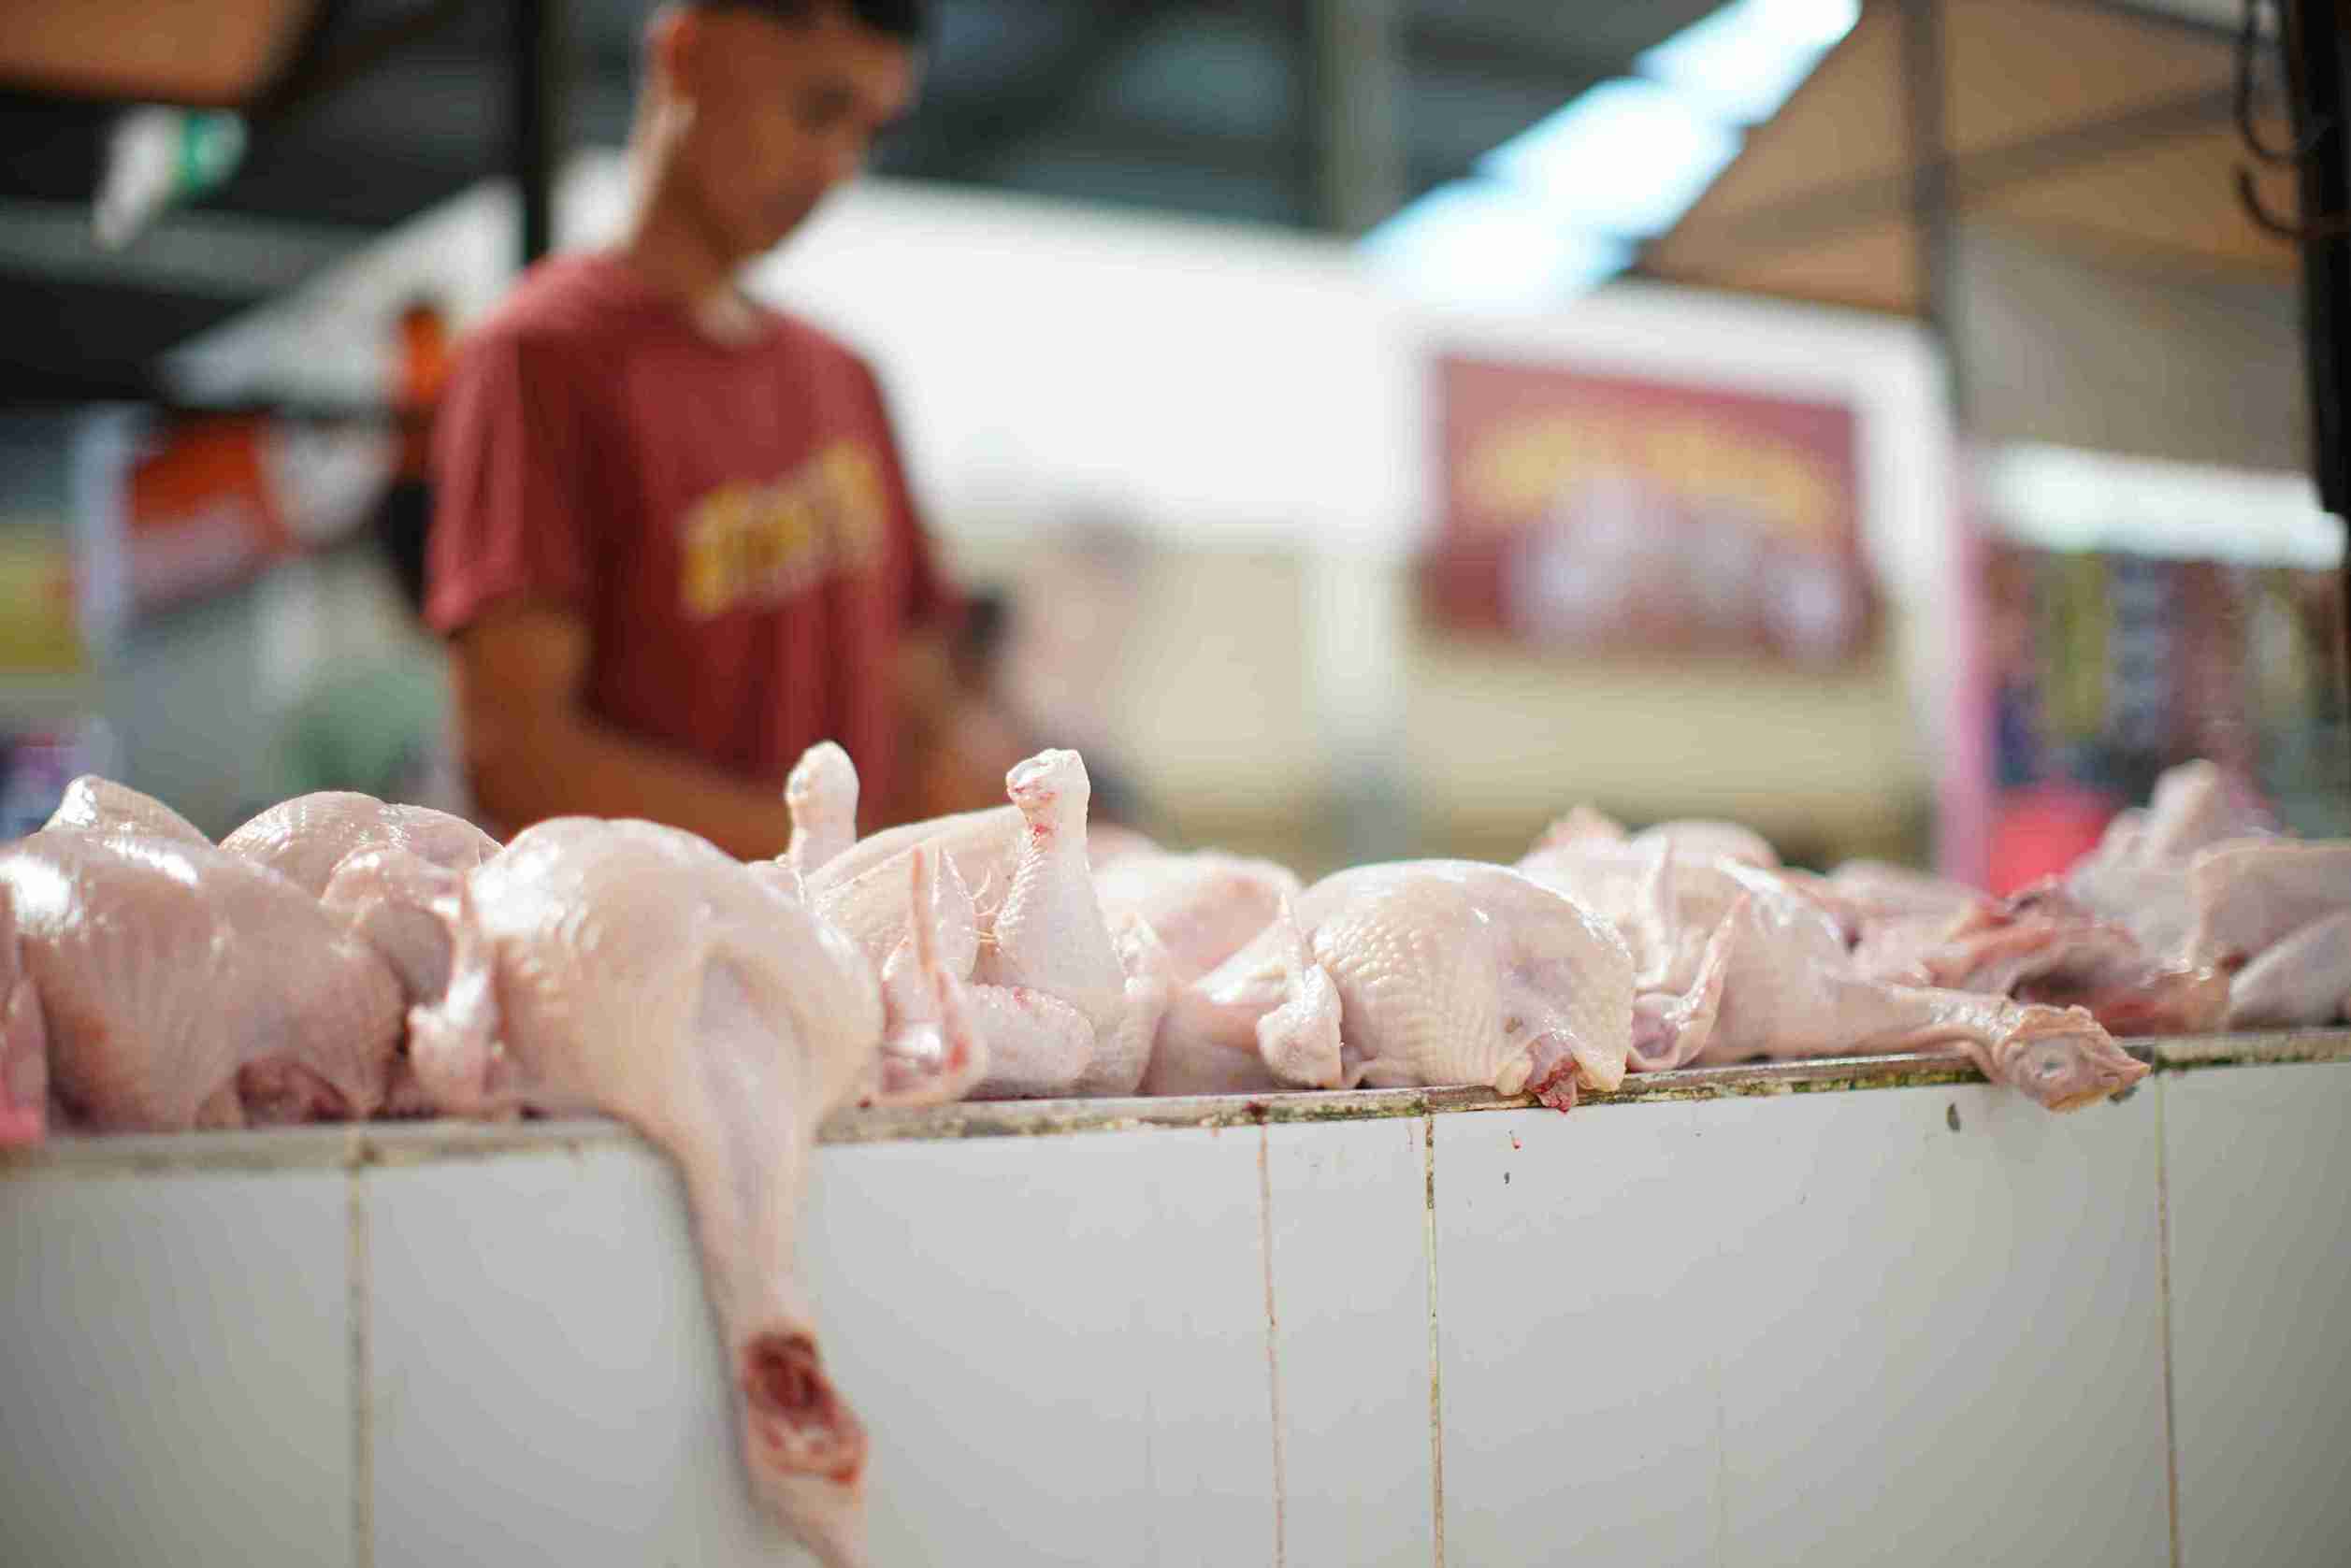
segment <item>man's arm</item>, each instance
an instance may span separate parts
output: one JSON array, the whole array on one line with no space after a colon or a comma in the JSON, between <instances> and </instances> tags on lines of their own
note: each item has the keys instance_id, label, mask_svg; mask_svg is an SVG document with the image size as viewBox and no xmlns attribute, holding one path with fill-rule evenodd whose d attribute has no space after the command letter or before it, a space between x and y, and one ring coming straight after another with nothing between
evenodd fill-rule
<instances>
[{"instance_id":1,"label":"man's arm","mask_svg":"<svg viewBox=\"0 0 2351 1568\"><path fill-rule=\"evenodd\" d=\"M551 816L570 814L652 818L696 832L741 859L770 858L786 847L791 820L779 794L752 785L681 754L635 741L587 713L582 696L590 648L588 628L575 613L542 601L511 600L492 608L454 638L452 671L466 766L475 798L485 811L514 829Z\"/></svg>"},{"instance_id":2,"label":"man's arm","mask_svg":"<svg viewBox=\"0 0 2351 1568\"><path fill-rule=\"evenodd\" d=\"M894 688L900 707L900 740L903 798L877 802L877 826L1002 804L1007 772L1029 755L1018 728L982 690L970 688L959 676L945 636L933 629L910 632L897 654Z\"/></svg>"}]
</instances>

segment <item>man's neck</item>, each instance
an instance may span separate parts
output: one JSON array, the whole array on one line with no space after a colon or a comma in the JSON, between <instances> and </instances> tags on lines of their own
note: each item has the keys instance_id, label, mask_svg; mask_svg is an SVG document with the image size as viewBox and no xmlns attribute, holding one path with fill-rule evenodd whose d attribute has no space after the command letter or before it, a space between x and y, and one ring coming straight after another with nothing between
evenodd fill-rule
<instances>
[{"instance_id":1,"label":"man's neck","mask_svg":"<svg viewBox=\"0 0 2351 1568\"><path fill-rule=\"evenodd\" d=\"M739 341L756 329L757 314L737 287L738 260L720 254L670 193L657 189L650 192L631 221L617 252L642 281L676 302L705 333L721 341Z\"/></svg>"}]
</instances>

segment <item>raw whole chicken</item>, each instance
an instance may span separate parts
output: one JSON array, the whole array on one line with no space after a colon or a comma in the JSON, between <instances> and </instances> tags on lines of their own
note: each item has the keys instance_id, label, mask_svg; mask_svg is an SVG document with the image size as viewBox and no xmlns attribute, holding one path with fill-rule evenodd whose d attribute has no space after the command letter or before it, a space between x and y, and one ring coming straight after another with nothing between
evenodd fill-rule
<instances>
[{"instance_id":1,"label":"raw whole chicken","mask_svg":"<svg viewBox=\"0 0 2351 1568\"><path fill-rule=\"evenodd\" d=\"M1112 924L1132 915L1147 925L1168 955L1170 983L1189 985L1246 945L1276 919L1285 899L1295 899L1303 890L1298 877L1286 868L1270 861L1209 851L1179 855L1149 849L1127 853L1096 867L1094 880L1098 900Z\"/></svg>"},{"instance_id":2,"label":"raw whole chicken","mask_svg":"<svg viewBox=\"0 0 2351 1568\"><path fill-rule=\"evenodd\" d=\"M49 828L0 849L0 1143L38 1139L52 1109L60 1125L92 1130L168 1130L369 1115L386 1098L400 1026L400 991L388 967L310 895L274 872L195 839L143 835L116 827L94 831Z\"/></svg>"},{"instance_id":3,"label":"raw whole chicken","mask_svg":"<svg viewBox=\"0 0 2351 1568\"><path fill-rule=\"evenodd\" d=\"M1687 862L1663 843L1639 856L1605 842L1545 841L1522 864L1528 875L1589 903L1623 931L1641 969L1643 1008L1636 1024L1639 1066L1907 1050L1951 1044L1965 1052L1991 1080L2012 1084L2052 1110L2068 1110L2100 1100L2140 1080L2148 1069L2123 1053L2085 1010L2022 1004L1998 997L1890 984L1858 972L1837 918L1767 870L1737 861Z\"/></svg>"},{"instance_id":4,"label":"raw whole chicken","mask_svg":"<svg viewBox=\"0 0 2351 1568\"><path fill-rule=\"evenodd\" d=\"M107 834L119 832L209 845L207 836L165 804L138 791L94 775L82 775L70 782L58 807L44 826L44 830L74 831Z\"/></svg>"},{"instance_id":5,"label":"raw whole chicken","mask_svg":"<svg viewBox=\"0 0 2351 1568\"><path fill-rule=\"evenodd\" d=\"M1984 901L1984 894L1966 885L1907 867L1868 859L1843 862L1825 880L1835 895L1868 919L1887 919L1907 916L1953 916Z\"/></svg>"},{"instance_id":6,"label":"raw whole chicken","mask_svg":"<svg viewBox=\"0 0 2351 1568\"><path fill-rule=\"evenodd\" d=\"M2351 842L2237 841L2210 846L2196 856L2187 874L2196 918L2190 943L2193 956L2232 971L2228 1014L2228 1027L2318 1025L2351 1014Z\"/></svg>"},{"instance_id":7,"label":"raw whole chicken","mask_svg":"<svg viewBox=\"0 0 2351 1568\"><path fill-rule=\"evenodd\" d=\"M978 1040L972 1098L1129 1094L1141 1081L1169 989L1166 957L1147 923L1132 914L1113 925L1103 913L1086 852L1089 780L1077 753L1057 749L1026 760L1006 775L1010 807L942 818L879 833L830 855L805 875L806 897L815 912L858 944L884 977L885 1001L894 1025L928 1022L929 988L901 984L912 961L906 866L919 852L935 856L939 867L926 912L948 971L958 979ZM843 782L837 770L826 770L836 800ZM797 826L807 799L792 802Z\"/></svg>"},{"instance_id":8,"label":"raw whole chicken","mask_svg":"<svg viewBox=\"0 0 2351 1568\"><path fill-rule=\"evenodd\" d=\"M2142 942L2184 968L2214 967L2229 978L2225 1027L2239 1028L2326 1024L2351 1013L2351 954L2345 951L2345 914L2351 914L2351 843L2301 842L2265 831L2252 814L2230 801L2220 770L2201 760L2172 769L2158 781L2148 809L2118 815L2095 851L2067 874L2066 890L2099 913L2128 926Z\"/></svg>"},{"instance_id":9,"label":"raw whole chicken","mask_svg":"<svg viewBox=\"0 0 2351 1568\"><path fill-rule=\"evenodd\" d=\"M295 798L259 813L223 840L221 848L269 868L316 897L387 962L401 986L403 1008L437 1000L446 984L449 959L448 926L461 875L497 853L497 842L464 819L430 808L388 802L356 792L319 792ZM395 1057L391 1083L378 1115L401 1117L429 1115L434 1108L417 1085L404 1046Z\"/></svg>"},{"instance_id":10,"label":"raw whole chicken","mask_svg":"<svg viewBox=\"0 0 2351 1568\"><path fill-rule=\"evenodd\" d=\"M1314 884L1248 946L1179 994L1161 1032L1146 1087L1155 1093L1224 1092L1276 1086L1320 1087L1489 1085L1505 1093L1529 1092L1563 1110L1573 1104L1579 1086L1614 1089L1625 1070L1632 1008L1632 959L1620 937L1577 903L1507 869L1476 862L1431 860L1356 867Z\"/></svg>"},{"instance_id":11,"label":"raw whole chicken","mask_svg":"<svg viewBox=\"0 0 2351 1568\"><path fill-rule=\"evenodd\" d=\"M1127 856L1164 853L1157 843L1144 833L1111 824L1091 823L1089 828L1088 844L1089 864L1099 870Z\"/></svg>"},{"instance_id":12,"label":"raw whole chicken","mask_svg":"<svg viewBox=\"0 0 2351 1568\"><path fill-rule=\"evenodd\" d=\"M2122 812L2110 823L2097 848L2078 861L2063 878L2065 890L2087 909L2129 929L2146 952L2164 957L2191 958L2196 915L2187 875L2195 856L2212 845L2257 834L2257 823L2229 800L2222 774L2213 763L2199 761L2170 770L2158 780L2147 809Z\"/></svg>"},{"instance_id":13,"label":"raw whole chicken","mask_svg":"<svg viewBox=\"0 0 2351 1568\"><path fill-rule=\"evenodd\" d=\"M2037 885L1998 903L1982 898L1954 913L1900 916L1866 923L1853 958L1861 976L1897 984L2007 995L2032 1001L2086 1007L2113 1035L2199 1033L2218 1025L2228 1005L2228 977L2215 966L2162 960L2147 953L2126 928L2100 918L2054 883Z\"/></svg>"},{"instance_id":14,"label":"raw whole chicken","mask_svg":"<svg viewBox=\"0 0 2351 1568\"><path fill-rule=\"evenodd\" d=\"M438 1105L462 1114L594 1109L624 1118L671 1156L684 1174L706 1280L743 1397L743 1451L755 1491L829 1564L859 1562L865 1432L823 1373L813 1316L793 1273L793 1245L803 1180L822 1117L873 1086L885 1023L877 978L858 948L775 883L689 833L647 823L570 818L535 825L464 881L454 932L453 974L442 1000L411 1014L411 1048L420 1082ZM897 1086L901 1101L932 1099L959 1073L967 1039L955 988L916 921L918 961L934 992L932 1074ZM911 864L907 898L934 865L928 854Z\"/></svg>"},{"instance_id":15,"label":"raw whole chicken","mask_svg":"<svg viewBox=\"0 0 2351 1568\"><path fill-rule=\"evenodd\" d=\"M315 896L324 896L340 863L356 852L387 848L402 849L426 863L463 872L496 854L498 842L462 818L426 807L389 803L354 792L320 792L298 797L264 811L221 841L221 848L270 868Z\"/></svg>"},{"instance_id":16,"label":"raw whole chicken","mask_svg":"<svg viewBox=\"0 0 2351 1568\"><path fill-rule=\"evenodd\" d=\"M2238 971L2230 982L2226 1024L2230 1029L2321 1025L2351 1015L2351 909L2316 919L2272 945Z\"/></svg>"},{"instance_id":17,"label":"raw whole chicken","mask_svg":"<svg viewBox=\"0 0 2351 1568\"><path fill-rule=\"evenodd\" d=\"M1535 850L1621 842L1643 853L1662 843L1671 846L1677 855L1693 859L1727 859L1767 869L1781 865L1776 850L1760 835L1739 824L1709 819L1672 819L1630 835L1619 822L1588 804L1578 804L1551 824L1536 843Z\"/></svg>"}]
</instances>

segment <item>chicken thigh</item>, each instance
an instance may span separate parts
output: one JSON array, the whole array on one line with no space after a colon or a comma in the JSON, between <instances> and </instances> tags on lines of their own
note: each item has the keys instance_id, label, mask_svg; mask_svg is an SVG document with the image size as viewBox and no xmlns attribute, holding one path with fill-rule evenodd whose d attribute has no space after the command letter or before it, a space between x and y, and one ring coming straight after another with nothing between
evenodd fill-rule
<instances>
[{"instance_id":1,"label":"chicken thigh","mask_svg":"<svg viewBox=\"0 0 2351 1568\"><path fill-rule=\"evenodd\" d=\"M693 834L647 823L570 818L533 826L463 883L451 981L441 1000L411 1014L411 1049L421 1084L445 1108L480 1115L526 1105L552 1111L594 1109L623 1117L671 1156L684 1176L708 1287L741 1389L743 1452L756 1492L829 1564L858 1562L865 1436L859 1422L825 1377L813 1317L792 1272L801 1187L821 1119L872 1085L885 1022L877 977L855 945L772 883ZM923 935L943 1049L934 1083L953 1079L965 1048L959 998ZM911 867L908 887L933 864L927 855ZM903 1099L924 1099L923 1085L903 1085Z\"/></svg>"},{"instance_id":2,"label":"chicken thigh","mask_svg":"<svg viewBox=\"0 0 2351 1568\"><path fill-rule=\"evenodd\" d=\"M63 1125L98 1130L166 1130L371 1115L385 1099L400 1025L399 986L382 958L336 922L316 899L273 872L198 841L114 832L40 831L0 851L0 1119L6 1139L37 1138L51 1109Z\"/></svg>"}]
</instances>

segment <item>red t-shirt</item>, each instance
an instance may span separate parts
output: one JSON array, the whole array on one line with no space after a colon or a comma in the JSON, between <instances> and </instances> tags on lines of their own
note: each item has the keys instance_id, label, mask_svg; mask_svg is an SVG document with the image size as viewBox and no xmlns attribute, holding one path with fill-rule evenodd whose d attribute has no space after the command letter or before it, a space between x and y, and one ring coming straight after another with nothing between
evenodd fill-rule
<instances>
[{"instance_id":1,"label":"red t-shirt","mask_svg":"<svg viewBox=\"0 0 2351 1568\"><path fill-rule=\"evenodd\" d=\"M875 378L851 351L807 324L772 312L747 344L718 344L616 257L575 254L540 264L462 348L438 416L433 453L434 509L427 554L427 620L454 633L499 598L522 594L575 609L592 631L586 698L595 715L640 738L671 745L752 780L778 784L805 746L830 738L850 751L873 796L896 782L889 659L905 627L946 619L953 609L915 514Z\"/></svg>"}]
</instances>

